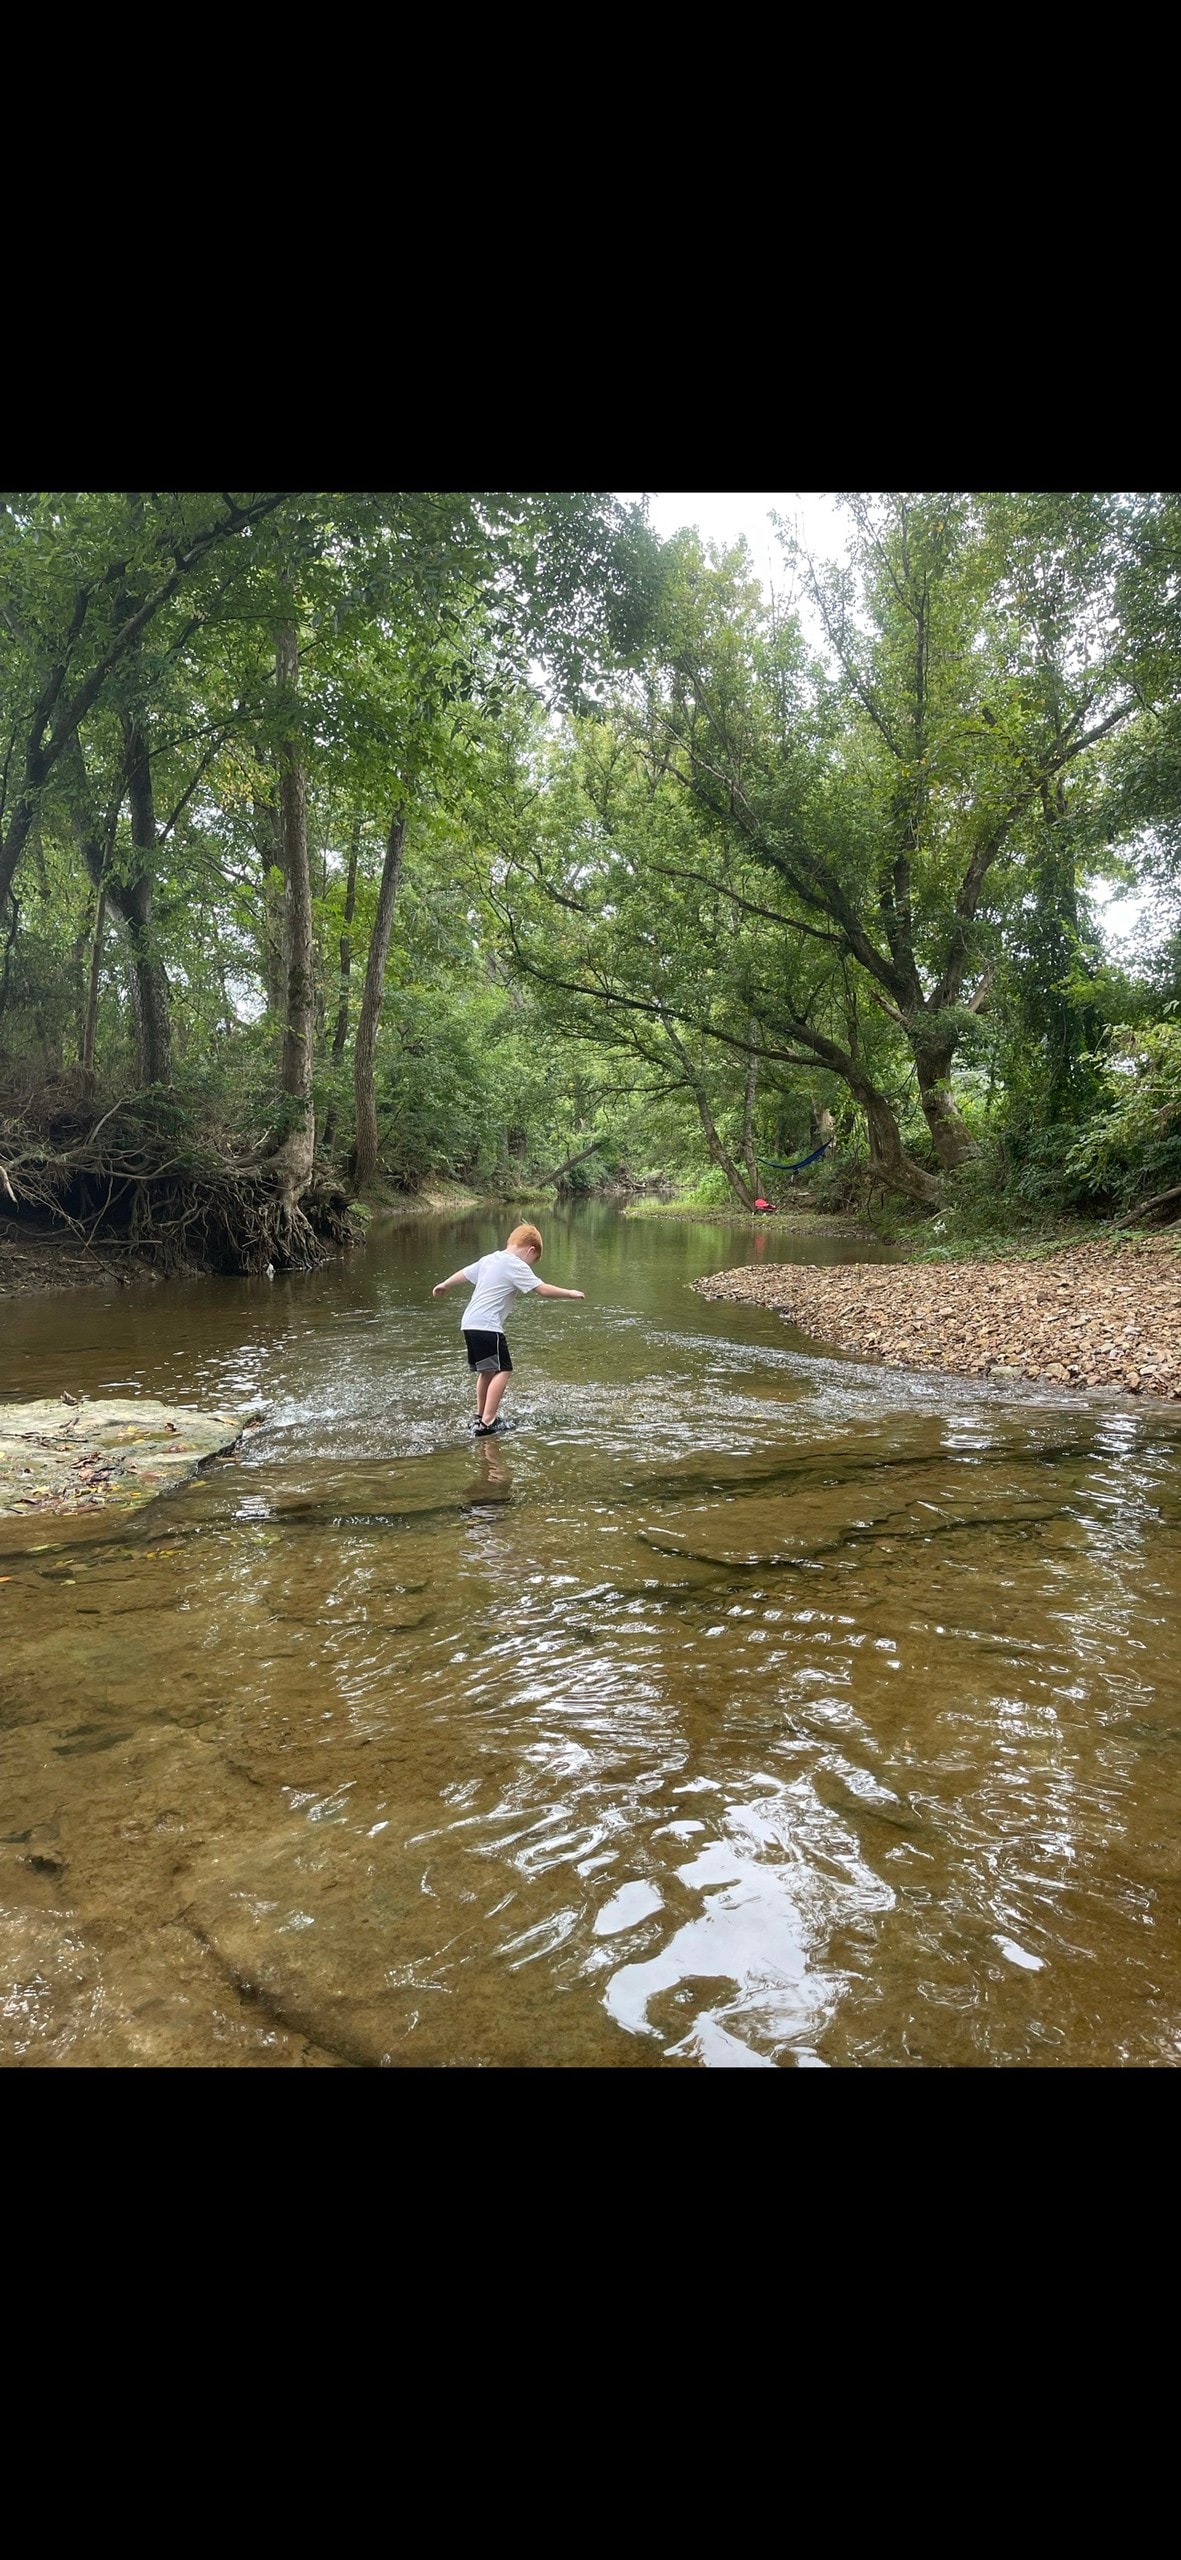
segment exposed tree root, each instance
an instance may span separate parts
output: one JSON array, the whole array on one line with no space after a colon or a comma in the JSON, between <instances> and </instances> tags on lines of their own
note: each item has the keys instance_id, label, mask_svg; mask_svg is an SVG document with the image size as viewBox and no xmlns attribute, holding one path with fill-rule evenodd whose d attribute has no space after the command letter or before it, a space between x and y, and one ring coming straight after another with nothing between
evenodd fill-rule
<instances>
[{"instance_id":1,"label":"exposed tree root","mask_svg":"<svg viewBox=\"0 0 1181 2560\"><path fill-rule=\"evenodd\" d=\"M1119 1223L1129 1226L1148 1219L1161 1224L1171 1223L1181 1218L1181 1184L1140 1202L1135 1208L1125 1213Z\"/></svg>"},{"instance_id":2,"label":"exposed tree root","mask_svg":"<svg viewBox=\"0 0 1181 2560\"><path fill-rule=\"evenodd\" d=\"M164 1272L193 1267L236 1274L315 1267L359 1238L360 1227L349 1215L347 1194L335 1174L317 1167L297 1199L278 1169L258 1160L236 1161L174 1128L161 1129L157 1116L134 1103L120 1103L87 1128L82 1110L69 1113L69 1125L34 1131L27 1122L0 1124L0 1193L17 1213L40 1214L85 1244L120 1243Z\"/></svg>"}]
</instances>

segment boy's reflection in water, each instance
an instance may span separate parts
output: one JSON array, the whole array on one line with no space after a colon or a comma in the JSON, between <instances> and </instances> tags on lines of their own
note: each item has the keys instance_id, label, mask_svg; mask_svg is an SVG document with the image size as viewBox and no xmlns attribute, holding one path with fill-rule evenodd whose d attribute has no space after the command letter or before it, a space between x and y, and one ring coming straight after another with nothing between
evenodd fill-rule
<instances>
[{"instance_id":1,"label":"boy's reflection in water","mask_svg":"<svg viewBox=\"0 0 1181 2560\"><path fill-rule=\"evenodd\" d=\"M503 1503L511 1500L511 1478L502 1444L492 1435L477 1442L475 1447L476 1475L465 1491L464 1500L467 1505Z\"/></svg>"}]
</instances>

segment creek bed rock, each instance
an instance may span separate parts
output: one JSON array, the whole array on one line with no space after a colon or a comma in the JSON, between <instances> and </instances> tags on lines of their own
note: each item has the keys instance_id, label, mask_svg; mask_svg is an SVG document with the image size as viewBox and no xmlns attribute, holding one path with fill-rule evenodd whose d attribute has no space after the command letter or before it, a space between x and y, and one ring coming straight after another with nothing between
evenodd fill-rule
<instances>
[{"instance_id":1,"label":"creek bed rock","mask_svg":"<svg viewBox=\"0 0 1181 2560\"><path fill-rule=\"evenodd\" d=\"M779 1263L720 1272L692 1284L705 1298L742 1300L772 1307L801 1330L830 1345L894 1367L1014 1380L1044 1381L1060 1388L1109 1389L1181 1400L1181 1250L1171 1241L1130 1244L1088 1243L1033 1260L997 1260L941 1264L843 1265L815 1268Z\"/></svg>"},{"instance_id":2,"label":"creek bed rock","mask_svg":"<svg viewBox=\"0 0 1181 2560\"><path fill-rule=\"evenodd\" d=\"M60 1397L21 1403L0 1403L0 1521L9 1523L41 1517L62 1518L109 1511L133 1512L185 1482L205 1460L232 1449L258 1410L201 1412L147 1398L75 1401Z\"/></svg>"}]
</instances>

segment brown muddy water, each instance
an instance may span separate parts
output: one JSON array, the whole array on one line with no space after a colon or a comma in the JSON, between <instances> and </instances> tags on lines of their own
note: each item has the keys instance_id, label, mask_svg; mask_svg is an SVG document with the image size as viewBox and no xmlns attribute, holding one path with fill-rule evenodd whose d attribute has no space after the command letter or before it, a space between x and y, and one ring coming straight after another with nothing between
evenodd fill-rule
<instances>
[{"instance_id":1,"label":"brown muddy water","mask_svg":"<svg viewBox=\"0 0 1181 2560\"><path fill-rule=\"evenodd\" d=\"M432 1303L431 1281L502 1240L490 1217L387 1222L363 1251L316 1276L47 1298L6 1312L2 1393L166 1394L213 1407L258 1399L266 1415L238 1452L119 1531L0 1522L0 2051L8 2065L1112 2065L1181 2058L1181 1678L1181 1417L906 1375L821 1355L768 1311L700 1301L693 1277L752 1257L748 1229L634 1221L591 1207L547 1219L546 1277L587 1291L586 1305L529 1302L516 1318L510 1432L476 1445L454 1296ZM769 1234L767 1255L841 1261L860 1249Z\"/></svg>"}]
</instances>

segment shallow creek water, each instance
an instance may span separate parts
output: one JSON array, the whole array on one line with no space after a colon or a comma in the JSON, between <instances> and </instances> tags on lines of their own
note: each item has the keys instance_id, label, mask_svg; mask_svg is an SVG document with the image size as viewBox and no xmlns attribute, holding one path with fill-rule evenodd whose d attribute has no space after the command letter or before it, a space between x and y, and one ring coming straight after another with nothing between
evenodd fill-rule
<instances>
[{"instance_id":1,"label":"shallow creek water","mask_svg":"<svg viewBox=\"0 0 1181 2560\"><path fill-rule=\"evenodd\" d=\"M490 1216L387 1220L364 1249L316 1276L45 1297L7 1310L0 1393L143 1393L265 1408L238 1452L122 1529L0 1522L0 2059L9 2064L746 2066L1167 2063L1181 2058L1181 1417L902 1374L821 1353L767 1310L702 1302L689 1282L758 1251L746 1226L629 1220L593 1206L546 1218L544 1277L586 1290L586 1303L521 1306L505 1436L474 1444L457 1293L432 1303L431 1281L503 1239ZM859 1248L769 1233L767 1256L844 1261Z\"/></svg>"}]
</instances>

